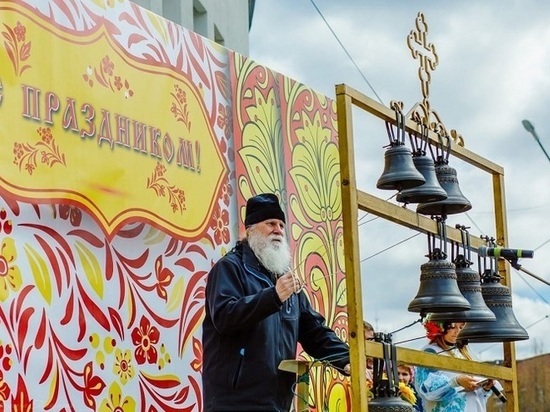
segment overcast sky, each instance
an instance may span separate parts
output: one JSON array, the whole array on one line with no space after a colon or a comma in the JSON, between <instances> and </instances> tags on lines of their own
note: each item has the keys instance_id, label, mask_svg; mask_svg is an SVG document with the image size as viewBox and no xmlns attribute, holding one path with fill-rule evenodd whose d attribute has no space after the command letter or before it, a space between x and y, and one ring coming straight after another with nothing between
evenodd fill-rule
<instances>
[{"instance_id":1,"label":"overcast sky","mask_svg":"<svg viewBox=\"0 0 550 412\"><path fill-rule=\"evenodd\" d=\"M433 1L387 0L261 0L256 3L250 35L250 57L257 62L296 80L334 99L336 84L344 83L387 106L391 100L403 100L406 112L423 98L417 73L419 60L413 60L405 38L415 27L415 19L419 11L423 12L428 26L428 41L435 45L440 62L432 74L429 100L448 130L455 129L464 137L466 148L504 167L508 223L509 247L535 250L535 258L519 260L524 269L550 281L550 269L545 257L550 251L550 161L533 136L524 129L521 121L528 118L534 126L543 148L550 154L550 5L544 0ZM364 316L382 332L393 332L418 319L418 314L408 312L407 307L418 291L421 264L427 262L426 236L422 234L407 241L416 232L371 216L362 217L360 224ZM550 286L512 268L513 309L518 320L530 335L530 340L515 343L518 360L550 351L550 340L546 337L550 326ZM382 121L366 113L354 114L354 126L358 188L384 199L390 198L395 192L376 189L376 182L383 170L384 147L389 142ZM473 206L469 212L449 216L448 225L464 224L472 235L495 235L492 200L492 182L489 175L451 157L449 164L457 170L460 188ZM502 344L475 344L474 349L482 360L502 358ZM423 328L417 324L393 335L394 343L423 336ZM418 347L425 343L424 338L405 345ZM477 255L473 254L474 267L477 271Z\"/></svg>"}]
</instances>

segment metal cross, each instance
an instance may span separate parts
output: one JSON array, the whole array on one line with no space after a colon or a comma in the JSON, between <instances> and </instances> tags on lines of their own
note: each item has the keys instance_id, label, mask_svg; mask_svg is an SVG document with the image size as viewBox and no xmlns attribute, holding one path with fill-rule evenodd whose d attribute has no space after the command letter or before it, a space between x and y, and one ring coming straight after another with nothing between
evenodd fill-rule
<instances>
[{"instance_id":1,"label":"metal cross","mask_svg":"<svg viewBox=\"0 0 550 412\"><path fill-rule=\"evenodd\" d=\"M438 64L439 59L434 44L427 42L428 27L424 19L423 13L419 12L415 21L416 29L411 31L407 38L407 43L412 55L414 59L419 59L420 66L418 70L418 75L421 82L422 94L426 103L429 96L429 86L431 78L431 72L435 69Z\"/></svg>"}]
</instances>

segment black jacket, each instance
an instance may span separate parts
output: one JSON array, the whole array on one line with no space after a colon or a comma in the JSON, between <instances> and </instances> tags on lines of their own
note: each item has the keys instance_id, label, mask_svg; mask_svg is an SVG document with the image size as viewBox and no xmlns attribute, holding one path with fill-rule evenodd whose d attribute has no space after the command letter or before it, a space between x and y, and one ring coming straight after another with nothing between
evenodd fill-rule
<instances>
[{"instance_id":1,"label":"black jacket","mask_svg":"<svg viewBox=\"0 0 550 412\"><path fill-rule=\"evenodd\" d=\"M291 296L284 304L279 300L274 284L267 270L263 268L246 242L239 242L235 248L217 262L209 273L206 290L206 314L203 324L203 389L204 411L289 411L293 396L292 387L296 380L295 374L278 370L278 364L285 359L295 359L298 341L309 355L321 360L330 360L333 365L341 369L349 362L349 347L337 337L333 330L325 326L324 318L312 309L306 296L303 292Z\"/></svg>"}]
</instances>

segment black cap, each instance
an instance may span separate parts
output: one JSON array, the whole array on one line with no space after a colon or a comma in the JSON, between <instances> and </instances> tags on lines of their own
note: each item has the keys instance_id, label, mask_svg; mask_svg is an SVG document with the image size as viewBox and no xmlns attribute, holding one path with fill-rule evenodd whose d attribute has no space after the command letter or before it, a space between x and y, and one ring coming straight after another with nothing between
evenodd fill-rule
<instances>
[{"instance_id":1,"label":"black cap","mask_svg":"<svg viewBox=\"0 0 550 412\"><path fill-rule=\"evenodd\" d=\"M285 216L280 206L277 196L271 193L264 193L252 197L248 199L246 208L245 227L270 219L278 219L286 223Z\"/></svg>"}]
</instances>

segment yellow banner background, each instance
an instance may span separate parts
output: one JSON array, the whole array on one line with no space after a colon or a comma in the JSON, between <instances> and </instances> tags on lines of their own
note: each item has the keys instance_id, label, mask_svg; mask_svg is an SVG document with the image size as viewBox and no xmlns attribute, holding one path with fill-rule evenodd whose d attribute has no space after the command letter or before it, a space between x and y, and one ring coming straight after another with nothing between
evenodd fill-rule
<instances>
[{"instance_id":1,"label":"yellow banner background","mask_svg":"<svg viewBox=\"0 0 550 412\"><path fill-rule=\"evenodd\" d=\"M95 217L109 235L128 221L144 220L180 236L197 238L205 229L228 168L218 148L211 123L205 111L200 88L169 68L148 66L137 61L113 42L106 27L74 35L41 21L39 25L29 11L12 3L13 10L0 8L5 49L0 49L0 76L2 97L0 103L0 134L5 147L0 153L2 165L1 185L18 198L41 202L72 202L84 207Z\"/></svg>"}]
</instances>

